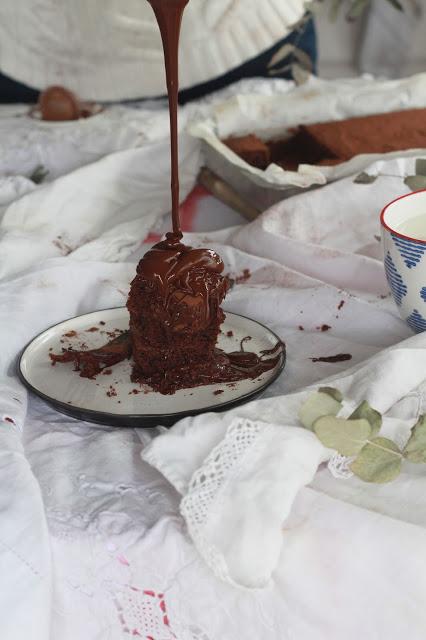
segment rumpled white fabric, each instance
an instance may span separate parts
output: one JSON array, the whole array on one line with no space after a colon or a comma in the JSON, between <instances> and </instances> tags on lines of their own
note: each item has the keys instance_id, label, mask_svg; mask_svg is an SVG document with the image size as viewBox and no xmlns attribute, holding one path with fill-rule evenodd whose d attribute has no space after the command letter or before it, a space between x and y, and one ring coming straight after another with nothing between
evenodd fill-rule
<instances>
[{"instance_id":1,"label":"rumpled white fabric","mask_svg":"<svg viewBox=\"0 0 426 640\"><path fill-rule=\"evenodd\" d=\"M402 444L419 413L425 412L425 335L413 336L400 318L388 292L381 261L377 214L384 202L409 191L402 179L414 171L414 159L375 163L368 171L384 174L370 185L354 184L352 177L281 203L250 225L209 233L187 234L186 242L211 246L223 255L227 272L237 275L250 268L252 278L231 290L226 308L266 323L288 344L288 362L284 373L261 399L224 414L209 414L183 421L169 432L103 428L63 416L28 394L16 378L16 355L33 336L50 325L80 313L123 304L136 261L147 247L140 244L150 223L133 211L129 221L137 225L129 252L113 251L106 260L98 242L102 234L116 228L115 240L121 245L120 203L139 198L142 214L144 192L134 187L138 175L158 177L161 195L168 189L168 176L157 174L152 157L166 168L168 150L159 143L145 155L135 155L141 162L128 184L120 171L130 158L110 158L118 173L111 172L111 181L120 185L121 198L86 214L95 221L81 221L93 230L90 255L50 254L52 231L74 229L70 212L62 226L59 208L45 206L49 186L61 198L60 177L49 185L34 186L13 176L0 184L0 202L20 212L15 221L11 215L0 244L0 261L4 274L0 287L0 633L1 640L73 640L77 638L111 640L138 636L166 640L256 640L260 638L316 640L374 638L425 640L426 577L422 568L426 560L426 477L422 466L404 464L401 476L389 485L367 485L356 478L336 479L324 464L313 474L323 456L309 434L298 432L297 411L303 398L326 379L345 393L347 412L364 398L385 415L384 431ZM196 494L204 489L198 473L216 446L224 456L223 475L205 503L208 507L190 532L181 514L199 513ZM233 583L250 587L241 590L214 575L199 550L195 529L213 546L220 549ZM73 177L76 216L86 201L86 175L101 183L102 162L97 173L90 164ZM228 446L238 434L238 424L250 435L246 458L227 456ZM309 358L351 352L352 361L332 364L314 363ZM1 252L10 245L11 230L25 239L25 255ZM240 539L230 536L228 549L224 546L219 524L239 526ZM262 532L245 527L256 518L256 505L265 515ZM141 451L152 442L147 453L163 473L141 459ZM256 465L256 457L275 462L275 455L287 463ZM251 492L250 510L242 510L241 496ZM36 229L33 244L29 242L31 211ZM212 200L205 201L213 219L218 211ZM332 326L326 333L318 329L323 323ZM78 252L89 246L83 237ZM257 490L255 467L262 480ZM252 559L253 540L259 540ZM269 442L275 443L271 460Z\"/></svg>"},{"instance_id":2,"label":"rumpled white fabric","mask_svg":"<svg viewBox=\"0 0 426 640\"><path fill-rule=\"evenodd\" d=\"M311 482L320 464L332 459L333 452L323 447L314 434L302 428L297 419L297 410L312 390L264 401L257 401L217 417L210 414L184 420L167 432L160 435L142 452L142 458L161 471L182 495L180 510L187 524L189 534L206 562L219 578L235 586L258 588L266 586L276 568L285 538L283 531L294 501L300 489ZM407 341L402 349L394 347L376 356L364 365L329 381L348 397L340 414L348 416L361 401L368 397L379 410L385 414L382 434L403 447L409 438L411 428L420 415L422 395L426 390L426 350L422 348L424 337L418 336ZM385 415L404 401L404 417L397 418Z\"/></svg>"}]
</instances>

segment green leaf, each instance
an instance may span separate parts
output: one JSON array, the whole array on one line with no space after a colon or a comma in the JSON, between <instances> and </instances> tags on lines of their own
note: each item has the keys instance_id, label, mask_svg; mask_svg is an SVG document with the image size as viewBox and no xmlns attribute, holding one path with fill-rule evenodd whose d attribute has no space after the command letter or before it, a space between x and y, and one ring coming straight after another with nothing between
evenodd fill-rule
<instances>
[{"instance_id":1,"label":"green leaf","mask_svg":"<svg viewBox=\"0 0 426 640\"><path fill-rule=\"evenodd\" d=\"M341 455L348 456L352 456L358 454L365 445L371 434L371 428L367 420L363 419L357 420L348 420L331 416L325 416L314 422L313 429L322 443L327 447L337 450Z\"/></svg>"},{"instance_id":2,"label":"green leaf","mask_svg":"<svg viewBox=\"0 0 426 640\"><path fill-rule=\"evenodd\" d=\"M317 390L321 393L327 394L340 403L343 401L343 396L341 392L339 390L332 387L322 387Z\"/></svg>"},{"instance_id":3,"label":"green leaf","mask_svg":"<svg viewBox=\"0 0 426 640\"><path fill-rule=\"evenodd\" d=\"M363 12L371 0L354 0L351 5L346 17L348 21L354 20L360 16Z\"/></svg>"},{"instance_id":4,"label":"green leaf","mask_svg":"<svg viewBox=\"0 0 426 640\"><path fill-rule=\"evenodd\" d=\"M420 158L416 160L415 167L415 171L417 176L426 176L426 159L422 158Z\"/></svg>"},{"instance_id":5,"label":"green leaf","mask_svg":"<svg viewBox=\"0 0 426 640\"><path fill-rule=\"evenodd\" d=\"M339 14L342 2L342 0L332 0L329 12L329 19L332 23L336 21Z\"/></svg>"},{"instance_id":6,"label":"green leaf","mask_svg":"<svg viewBox=\"0 0 426 640\"><path fill-rule=\"evenodd\" d=\"M355 475L364 481L376 483L386 483L395 479L400 473L402 458L400 451L396 445L390 440L386 438L378 437L369 442L360 452L356 459L351 465L351 469Z\"/></svg>"},{"instance_id":7,"label":"green leaf","mask_svg":"<svg viewBox=\"0 0 426 640\"><path fill-rule=\"evenodd\" d=\"M404 183L413 191L424 189L426 188L426 176L420 175L415 175L413 176L409 176L405 178Z\"/></svg>"},{"instance_id":8,"label":"green leaf","mask_svg":"<svg viewBox=\"0 0 426 640\"><path fill-rule=\"evenodd\" d=\"M382 417L380 413L372 408L367 401L363 401L358 407L351 415L348 420L366 419L370 425L371 429L371 437L375 437L379 432L382 425Z\"/></svg>"},{"instance_id":9,"label":"green leaf","mask_svg":"<svg viewBox=\"0 0 426 640\"><path fill-rule=\"evenodd\" d=\"M278 75L282 74L286 72L291 72L291 69L292 65L290 64L286 64L286 65L272 69L268 69L268 75L271 76Z\"/></svg>"},{"instance_id":10,"label":"green leaf","mask_svg":"<svg viewBox=\"0 0 426 640\"><path fill-rule=\"evenodd\" d=\"M398 1L400 0L387 0L394 8L402 12L404 11L402 4Z\"/></svg>"},{"instance_id":11,"label":"green leaf","mask_svg":"<svg viewBox=\"0 0 426 640\"><path fill-rule=\"evenodd\" d=\"M376 175L372 175L365 172L362 172L358 175L357 175L353 182L356 184L372 184L376 180L378 176Z\"/></svg>"},{"instance_id":12,"label":"green leaf","mask_svg":"<svg viewBox=\"0 0 426 640\"><path fill-rule=\"evenodd\" d=\"M303 50L297 47L294 47L294 56L302 67L305 70L310 72L312 69L312 61L310 56Z\"/></svg>"},{"instance_id":13,"label":"green leaf","mask_svg":"<svg viewBox=\"0 0 426 640\"><path fill-rule=\"evenodd\" d=\"M324 4L323 0L310 0L309 2L305 2L304 4L305 12L304 16L307 13L316 15L317 14L322 15L323 13L324 8Z\"/></svg>"},{"instance_id":14,"label":"green leaf","mask_svg":"<svg viewBox=\"0 0 426 640\"><path fill-rule=\"evenodd\" d=\"M267 68L269 69L273 67L284 60L295 51L295 46L291 44L285 44L276 51L268 63Z\"/></svg>"},{"instance_id":15,"label":"green leaf","mask_svg":"<svg viewBox=\"0 0 426 640\"><path fill-rule=\"evenodd\" d=\"M310 395L301 407L298 415L299 419L305 428L312 430L313 424L319 418L325 416L335 416L341 410L341 402L330 395L321 390Z\"/></svg>"},{"instance_id":16,"label":"green leaf","mask_svg":"<svg viewBox=\"0 0 426 640\"><path fill-rule=\"evenodd\" d=\"M422 415L412 430L410 438L404 449L403 454L408 461L415 463L426 463L426 415Z\"/></svg>"},{"instance_id":17,"label":"green leaf","mask_svg":"<svg viewBox=\"0 0 426 640\"><path fill-rule=\"evenodd\" d=\"M300 64L296 63L295 63L291 65L291 74L297 86L299 86L305 83L308 79L310 75Z\"/></svg>"}]
</instances>

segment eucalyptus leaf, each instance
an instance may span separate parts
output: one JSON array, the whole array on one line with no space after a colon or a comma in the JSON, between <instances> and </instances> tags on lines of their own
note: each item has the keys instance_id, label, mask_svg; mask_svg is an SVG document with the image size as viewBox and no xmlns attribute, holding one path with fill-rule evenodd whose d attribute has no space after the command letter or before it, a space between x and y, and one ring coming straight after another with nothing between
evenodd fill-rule
<instances>
[{"instance_id":1,"label":"eucalyptus leaf","mask_svg":"<svg viewBox=\"0 0 426 640\"><path fill-rule=\"evenodd\" d=\"M300 408L298 416L304 427L311 430L315 421L324 416L335 416L341 410L341 402L337 400L327 393L321 392L321 390L310 395Z\"/></svg>"},{"instance_id":2,"label":"eucalyptus leaf","mask_svg":"<svg viewBox=\"0 0 426 640\"><path fill-rule=\"evenodd\" d=\"M291 65L291 74L294 80L298 86L304 84L308 79L310 75L300 64L296 63L295 63Z\"/></svg>"},{"instance_id":3,"label":"eucalyptus leaf","mask_svg":"<svg viewBox=\"0 0 426 640\"><path fill-rule=\"evenodd\" d=\"M350 8L346 16L347 20L354 20L360 16L363 12L371 0L354 0L352 3Z\"/></svg>"},{"instance_id":4,"label":"eucalyptus leaf","mask_svg":"<svg viewBox=\"0 0 426 640\"><path fill-rule=\"evenodd\" d=\"M406 459L414 463L426 463L426 415L422 415L412 430L410 438L404 449L403 453Z\"/></svg>"},{"instance_id":5,"label":"eucalyptus leaf","mask_svg":"<svg viewBox=\"0 0 426 640\"><path fill-rule=\"evenodd\" d=\"M343 396L341 392L337 389L332 387L322 387L317 390L321 393L327 394L328 395L335 399L337 402L341 403L343 400Z\"/></svg>"},{"instance_id":6,"label":"eucalyptus leaf","mask_svg":"<svg viewBox=\"0 0 426 640\"><path fill-rule=\"evenodd\" d=\"M402 12L404 11L402 4L398 1L400 0L387 0L394 8Z\"/></svg>"},{"instance_id":7,"label":"eucalyptus leaf","mask_svg":"<svg viewBox=\"0 0 426 640\"><path fill-rule=\"evenodd\" d=\"M312 71L312 61L310 56L303 50L297 47L294 47L294 56L298 61L302 67L304 69L308 71Z\"/></svg>"},{"instance_id":8,"label":"eucalyptus leaf","mask_svg":"<svg viewBox=\"0 0 426 640\"><path fill-rule=\"evenodd\" d=\"M415 167L415 171L417 176L426 176L426 159L424 158L420 158L416 160Z\"/></svg>"},{"instance_id":9,"label":"eucalyptus leaf","mask_svg":"<svg viewBox=\"0 0 426 640\"><path fill-rule=\"evenodd\" d=\"M426 176L420 175L415 175L413 176L409 176L405 178L404 183L413 191L424 189L426 189Z\"/></svg>"},{"instance_id":10,"label":"eucalyptus leaf","mask_svg":"<svg viewBox=\"0 0 426 640\"><path fill-rule=\"evenodd\" d=\"M309 14L317 15L322 15L324 11L324 5L323 0L312 0L304 3L304 7L306 12L309 12Z\"/></svg>"},{"instance_id":11,"label":"eucalyptus leaf","mask_svg":"<svg viewBox=\"0 0 426 640\"><path fill-rule=\"evenodd\" d=\"M376 180L378 176L376 175L372 175L365 172L362 172L358 175L357 175L353 182L356 184L372 184Z\"/></svg>"},{"instance_id":12,"label":"eucalyptus leaf","mask_svg":"<svg viewBox=\"0 0 426 640\"><path fill-rule=\"evenodd\" d=\"M367 420L363 419L357 420L348 420L331 416L325 416L315 421L313 429L324 446L337 450L341 455L348 456L357 455L366 444L371 434L371 428Z\"/></svg>"},{"instance_id":13,"label":"eucalyptus leaf","mask_svg":"<svg viewBox=\"0 0 426 640\"><path fill-rule=\"evenodd\" d=\"M331 3L329 13L329 19L332 23L336 21L339 14L342 3L342 0L331 0Z\"/></svg>"},{"instance_id":14,"label":"eucalyptus leaf","mask_svg":"<svg viewBox=\"0 0 426 640\"><path fill-rule=\"evenodd\" d=\"M290 43L285 44L276 51L268 63L267 68L269 69L273 67L284 60L295 51L295 46Z\"/></svg>"},{"instance_id":15,"label":"eucalyptus leaf","mask_svg":"<svg viewBox=\"0 0 426 640\"><path fill-rule=\"evenodd\" d=\"M351 469L355 475L364 481L376 483L386 483L395 479L399 474L401 469L402 457L399 449L392 441L386 438L379 437L374 439L365 446L351 465Z\"/></svg>"},{"instance_id":16,"label":"eucalyptus leaf","mask_svg":"<svg viewBox=\"0 0 426 640\"><path fill-rule=\"evenodd\" d=\"M349 417L350 420L366 419L370 425L371 429L371 437L375 437L379 432L382 425L382 417L380 413L371 407L367 401L363 401L357 408Z\"/></svg>"},{"instance_id":17,"label":"eucalyptus leaf","mask_svg":"<svg viewBox=\"0 0 426 640\"><path fill-rule=\"evenodd\" d=\"M285 64L285 65L272 69L268 69L268 74L269 76L280 75L284 73L291 72L292 65L290 64Z\"/></svg>"}]
</instances>

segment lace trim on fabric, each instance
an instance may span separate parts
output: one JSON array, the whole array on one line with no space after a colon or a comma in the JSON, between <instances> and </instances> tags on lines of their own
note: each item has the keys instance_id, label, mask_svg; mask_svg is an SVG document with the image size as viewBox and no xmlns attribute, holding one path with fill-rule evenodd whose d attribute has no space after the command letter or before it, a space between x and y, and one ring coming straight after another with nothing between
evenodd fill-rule
<instances>
[{"instance_id":1,"label":"lace trim on fabric","mask_svg":"<svg viewBox=\"0 0 426 640\"><path fill-rule=\"evenodd\" d=\"M350 478L354 475L350 468L350 466L354 459L354 457L347 457L340 454L336 452L330 459L327 466L329 470L334 477L338 479L344 479L346 480Z\"/></svg>"},{"instance_id":2,"label":"lace trim on fabric","mask_svg":"<svg viewBox=\"0 0 426 640\"><path fill-rule=\"evenodd\" d=\"M259 422L253 422L247 419L237 418L232 421L223 441L215 447L206 459L202 467L195 472L190 483L187 494L182 500L180 510L186 522L189 532L200 552L217 577L231 584L235 584L229 573L227 565L222 555L205 537L204 530L209 514L215 501L220 501L220 492L224 485L237 474L258 440L260 433L264 434L269 425Z\"/></svg>"}]
</instances>

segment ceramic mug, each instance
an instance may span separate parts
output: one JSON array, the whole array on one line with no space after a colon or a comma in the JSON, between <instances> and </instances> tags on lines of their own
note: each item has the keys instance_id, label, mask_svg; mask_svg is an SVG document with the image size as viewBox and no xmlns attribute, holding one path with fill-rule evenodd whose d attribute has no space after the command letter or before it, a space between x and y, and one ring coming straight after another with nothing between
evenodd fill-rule
<instances>
[{"instance_id":1,"label":"ceramic mug","mask_svg":"<svg viewBox=\"0 0 426 640\"><path fill-rule=\"evenodd\" d=\"M386 276L395 302L402 317L414 332L426 331L426 190L409 193L400 197L387 205L381 213L381 227L384 252L384 261Z\"/></svg>"}]
</instances>

